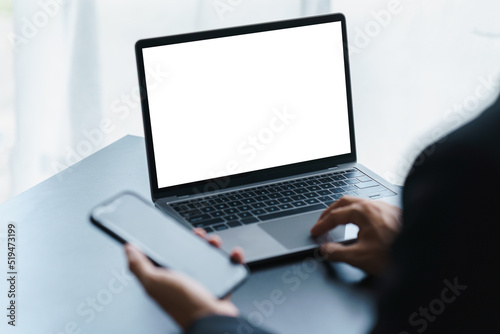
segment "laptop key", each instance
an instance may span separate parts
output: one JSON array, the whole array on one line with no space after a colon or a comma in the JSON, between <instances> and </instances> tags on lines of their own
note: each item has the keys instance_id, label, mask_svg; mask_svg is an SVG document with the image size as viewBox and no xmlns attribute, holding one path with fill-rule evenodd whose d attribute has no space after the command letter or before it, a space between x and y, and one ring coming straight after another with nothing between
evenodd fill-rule
<instances>
[{"instance_id":1,"label":"laptop key","mask_svg":"<svg viewBox=\"0 0 500 334\"><path fill-rule=\"evenodd\" d=\"M368 182L373 180L370 177L366 176L360 176L362 177L358 177L357 179L362 182Z\"/></svg>"},{"instance_id":2,"label":"laptop key","mask_svg":"<svg viewBox=\"0 0 500 334\"><path fill-rule=\"evenodd\" d=\"M270 192L264 189L258 189L260 190L255 190L254 193L259 196L260 195L266 195Z\"/></svg>"},{"instance_id":3,"label":"laptop key","mask_svg":"<svg viewBox=\"0 0 500 334\"><path fill-rule=\"evenodd\" d=\"M198 203L191 203L187 205L189 208L193 209L197 209L201 207L202 206Z\"/></svg>"},{"instance_id":4,"label":"laptop key","mask_svg":"<svg viewBox=\"0 0 500 334\"><path fill-rule=\"evenodd\" d=\"M306 203L303 201L299 201L291 203L293 206L298 207L306 206Z\"/></svg>"},{"instance_id":5,"label":"laptop key","mask_svg":"<svg viewBox=\"0 0 500 334\"><path fill-rule=\"evenodd\" d=\"M327 207L323 204L317 204L315 205L307 206L291 209L292 210L281 211L264 215L258 216L259 219L263 221L273 219L284 217L297 214L308 212L325 209Z\"/></svg>"},{"instance_id":6,"label":"laptop key","mask_svg":"<svg viewBox=\"0 0 500 334\"><path fill-rule=\"evenodd\" d=\"M322 177L324 178L320 178L319 181L322 183L330 183L334 181L332 178L326 177Z\"/></svg>"},{"instance_id":7,"label":"laptop key","mask_svg":"<svg viewBox=\"0 0 500 334\"><path fill-rule=\"evenodd\" d=\"M322 196L320 197L319 197L316 199L322 202L332 201L332 198L329 196Z\"/></svg>"},{"instance_id":8,"label":"laptop key","mask_svg":"<svg viewBox=\"0 0 500 334\"><path fill-rule=\"evenodd\" d=\"M331 194L331 191L327 190L323 190L316 192L320 195L326 196Z\"/></svg>"},{"instance_id":9,"label":"laptop key","mask_svg":"<svg viewBox=\"0 0 500 334\"><path fill-rule=\"evenodd\" d=\"M257 203L253 203L251 206L256 209L259 208L265 207L266 205L264 203L258 202Z\"/></svg>"},{"instance_id":10,"label":"laptop key","mask_svg":"<svg viewBox=\"0 0 500 334\"><path fill-rule=\"evenodd\" d=\"M252 214L257 216L260 215L264 214L267 212L263 209L258 209L251 211Z\"/></svg>"},{"instance_id":11,"label":"laptop key","mask_svg":"<svg viewBox=\"0 0 500 334\"><path fill-rule=\"evenodd\" d=\"M230 227L235 227L242 226L242 223L238 221L231 221L226 224Z\"/></svg>"},{"instance_id":12,"label":"laptop key","mask_svg":"<svg viewBox=\"0 0 500 334\"><path fill-rule=\"evenodd\" d=\"M319 194L315 192L312 192L304 194L305 197L308 198L314 198L319 197Z\"/></svg>"},{"instance_id":13,"label":"laptop key","mask_svg":"<svg viewBox=\"0 0 500 334\"><path fill-rule=\"evenodd\" d=\"M356 184L360 182L358 179L354 178L350 179L347 179L342 182L344 182L348 184Z\"/></svg>"},{"instance_id":14,"label":"laptop key","mask_svg":"<svg viewBox=\"0 0 500 334\"><path fill-rule=\"evenodd\" d=\"M294 190L297 192L295 193L301 194L309 192L306 188L302 188Z\"/></svg>"},{"instance_id":15,"label":"laptop key","mask_svg":"<svg viewBox=\"0 0 500 334\"><path fill-rule=\"evenodd\" d=\"M247 204L255 203L256 201L255 199L251 198L246 198L242 200L242 203Z\"/></svg>"},{"instance_id":16,"label":"laptop key","mask_svg":"<svg viewBox=\"0 0 500 334\"><path fill-rule=\"evenodd\" d=\"M374 194L379 193L386 190L386 188L382 186L378 185L374 187L363 188L357 189L356 190L359 194L366 195L370 195Z\"/></svg>"},{"instance_id":17,"label":"laptop key","mask_svg":"<svg viewBox=\"0 0 500 334\"><path fill-rule=\"evenodd\" d=\"M259 220L254 217L248 217L250 218L245 218L241 220L241 223L246 224L246 225L259 222Z\"/></svg>"},{"instance_id":18,"label":"laptop key","mask_svg":"<svg viewBox=\"0 0 500 334\"><path fill-rule=\"evenodd\" d=\"M376 182L374 181L370 181L368 182L362 182L358 184L356 184L356 187L360 188L358 189L363 189L371 187L374 187L380 185Z\"/></svg>"},{"instance_id":19,"label":"laptop key","mask_svg":"<svg viewBox=\"0 0 500 334\"><path fill-rule=\"evenodd\" d=\"M283 197L283 195L279 193L273 193L271 194L270 194L267 196L273 199L276 199L282 197Z\"/></svg>"},{"instance_id":20,"label":"laptop key","mask_svg":"<svg viewBox=\"0 0 500 334\"><path fill-rule=\"evenodd\" d=\"M200 211L196 209L194 210L192 210L184 212L181 215L184 217L191 217L196 216L201 214L201 211Z\"/></svg>"},{"instance_id":21,"label":"laptop key","mask_svg":"<svg viewBox=\"0 0 500 334\"><path fill-rule=\"evenodd\" d=\"M286 191L281 192L282 195L285 196L291 196L296 194L294 191L288 190Z\"/></svg>"},{"instance_id":22,"label":"laptop key","mask_svg":"<svg viewBox=\"0 0 500 334\"><path fill-rule=\"evenodd\" d=\"M232 208L224 210L225 213L229 215L231 215L239 212L239 210L235 208Z\"/></svg>"},{"instance_id":23,"label":"laptop key","mask_svg":"<svg viewBox=\"0 0 500 334\"><path fill-rule=\"evenodd\" d=\"M210 206L206 206L208 207L204 207L200 209L201 212L210 213L215 211L215 208Z\"/></svg>"},{"instance_id":24,"label":"laptop key","mask_svg":"<svg viewBox=\"0 0 500 334\"><path fill-rule=\"evenodd\" d=\"M320 202L316 199L307 199L304 201L308 204L315 204Z\"/></svg>"},{"instance_id":25,"label":"laptop key","mask_svg":"<svg viewBox=\"0 0 500 334\"><path fill-rule=\"evenodd\" d=\"M268 197L264 195L260 195L262 196L257 196L254 198L258 201L262 201L269 200L269 197Z\"/></svg>"},{"instance_id":26,"label":"laptop key","mask_svg":"<svg viewBox=\"0 0 500 334\"><path fill-rule=\"evenodd\" d=\"M302 195L295 195L290 197L292 198L292 199L296 201L306 199L306 196Z\"/></svg>"},{"instance_id":27,"label":"laptop key","mask_svg":"<svg viewBox=\"0 0 500 334\"><path fill-rule=\"evenodd\" d=\"M241 211L249 211L253 209L253 207L249 205L244 205L237 208Z\"/></svg>"},{"instance_id":28,"label":"laptop key","mask_svg":"<svg viewBox=\"0 0 500 334\"><path fill-rule=\"evenodd\" d=\"M231 201L233 202L229 202L228 205L232 207L234 207L244 204L240 201Z\"/></svg>"},{"instance_id":29,"label":"laptop key","mask_svg":"<svg viewBox=\"0 0 500 334\"><path fill-rule=\"evenodd\" d=\"M230 199L225 196L221 196L219 199L223 202L220 203L225 203L230 202Z\"/></svg>"},{"instance_id":30,"label":"laptop key","mask_svg":"<svg viewBox=\"0 0 500 334\"><path fill-rule=\"evenodd\" d=\"M310 191L318 191L322 189L318 186L316 185L312 186L310 186L305 189L308 189Z\"/></svg>"},{"instance_id":31,"label":"laptop key","mask_svg":"<svg viewBox=\"0 0 500 334\"><path fill-rule=\"evenodd\" d=\"M217 217L225 215L224 214L224 212L220 211L214 211L216 212L212 212L211 214L213 217Z\"/></svg>"},{"instance_id":32,"label":"laptop key","mask_svg":"<svg viewBox=\"0 0 500 334\"><path fill-rule=\"evenodd\" d=\"M238 220L239 218L238 216L234 215L230 215L225 217L224 218L228 221Z\"/></svg>"},{"instance_id":33,"label":"laptop key","mask_svg":"<svg viewBox=\"0 0 500 334\"><path fill-rule=\"evenodd\" d=\"M204 231L205 229L206 233L210 233L215 231L210 227L204 227Z\"/></svg>"},{"instance_id":34,"label":"laptop key","mask_svg":"<svg viewBox=\"0 0 500 334\"><path fill-rule=\"evenodd\" d=\"M250 198L256 195L253 192L249 191L245 191L241 194L242 198Z\"/></svg>"},{"instance_id":35,"label":"laptop key","mask_svg":"<svg viewBox=\"0 0 500 334\"><path fill-rule=\"evenodd\" d=\"M272 207L267 207L266 210L268 212L274 212L279 211L279 208L276 206L270 206Z\"/></svg>"},{"instance_id":36,"label":"laptop key","mask_svg":"<svg viewBox=\"0 0 500 334\"><path fill-rule=\"evenodd\" d=\"M191 224L195 227L200 227L205 228L205 227L220 223L222 223L225 221L221 218L213 218L215 219L206 220L202 222L194 223Z\"/></svg>"},{"instance_id":37,"label":"laptop key","mask_svg":"<svg viewBox=\"0 0 500 334\"><path fill-rule=\"evenodd\" d=\"M278 207L284 210L292 209L294 207L290 204L281 204L279 205L278 206ZM257 216L259 216L258 214Z\"/></svg>"},{"instance_id":38,"label":"laptop key","mask_svg":"<svg viewBox=\"0 0 500 334\"><path fill-rule=\"evenodd\" d=\"M359 177L364 176L364 174L360 172L359 172L355 171L357 172L352 172L344 174L346 176L344 177L351 178L355 178Z\"/></svg>"},{"instance_id":39,"label":"laptop key","mask_svg":"<svg viewBox=\"0 0 500 334\"><path fill-rule=\"evenodd\" d=\"M336 181L338 181L346 179L346 177L342 175L336 175L332 176L332 179Z\"/></svg>"},{"instance_id":40,"label":"laptop key","mask_svg":"<svg viewBox=\"0 0 500 334\"><path fill-rule=\"evenodd\" d=\"M276 200L271 200L263 202L268 206L272 206L277 205L280 203Z\"/></svg>"},{"instance_id":41,"label":"laptop key","mask_svg":"<svg viewBox=\"0 0 500 334\"><path fill-rule=\"evenodd\" d=\"M228 200L234 201L239 200L243 198L241 195L237 194L233 194L233 195L226 196L230 199Z\"/></svg>"},{"instance_id":42,"label":"laptop key","mask_svg":"<svg viewBox=\"0 0 500 334\"><path fill-rule=\"evenodd\" d=\"M215 231L219 231L223 230L228 229L228 226L224 224L220 224L222 225L217 225L213 226L213 228Z\"/></svg>"},{"instance_id":43,"label":"laptop key","mask_svg":"<svg viewBox=\"0 0 500 334\"><path fill-rule=\"evenodd\" d=\"M215 205L215 208L218 210L226 209L230 207L226 204L222 204L224 203Z\"/></svg>"},{"instance_id":44,"label":"laptop key","mask_svg":"<svg viewBox=\"0 0 500 334\"><path fill-rule=\"evenodd\" d=\"M213 218L208 214L201 214L203 215L198 215L185 218L189 221L189 222L194 223L200 222L208 219Z\"/></svg>"},{"instance_id":45,"label":"laptop key","mask_svg":"<svg viewBox=\"0 0 500 334\"><path fill-rule=\"evenodd\" d=\"M238 213L238 215L240 218L244 218L253 217L251 213L247 212L240 212L242 213Z\"/></svg>"},{"instance_id":46,"label":"laptop key","mask_svg":"<svg viewBox=\"0 0 500 334\"><path fill-rule=\"evenodd\" d=\"M282 203L288 203L293 201L291 198L285 197L283 198L278 199L279 202Z\"/></svg>"}]
</instances>

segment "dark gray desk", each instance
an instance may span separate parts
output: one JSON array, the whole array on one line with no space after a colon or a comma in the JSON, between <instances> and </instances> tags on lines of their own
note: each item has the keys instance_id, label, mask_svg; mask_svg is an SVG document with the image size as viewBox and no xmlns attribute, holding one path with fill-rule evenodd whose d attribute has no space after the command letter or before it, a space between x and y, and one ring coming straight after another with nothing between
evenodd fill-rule
<instances>
[{"instance_id":1,"label":"dark gray desk","mask_svg":"<svg viewBox=\"0 0 500 334\"><path fill-rule=\"evenodd\" d=\"M7 222L16 222L18 232L18 315L16 328L7 325L5 315L7 283L3 277L0 284L1 316L0 332L15 333L36 333L40 334L59 333L169 333L178 331L172 321L146 296L141 288L128 272L122 248L88 222L89 209L103 200L123 190L133 190L149 199L149 191L143 138L127 136L0 206L0 233L6 233ZM246 284L234 294L233 300L242 312L256 321L263 321L266 327L282 333L365 333L371 325L374 317L373 301L368 291L356 287L354 283L362 277L361 273L346 265L335 265L333 272L323 264L305 258L256 270ZM6 249L4 238L1 243L0 257L2 272L6 272Z\"/></svg>"}]
</instances>

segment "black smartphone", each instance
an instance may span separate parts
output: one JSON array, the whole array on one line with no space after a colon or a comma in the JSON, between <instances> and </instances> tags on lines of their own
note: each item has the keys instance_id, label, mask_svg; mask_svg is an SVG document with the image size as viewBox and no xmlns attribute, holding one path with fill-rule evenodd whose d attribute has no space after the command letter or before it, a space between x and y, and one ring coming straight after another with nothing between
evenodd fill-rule
<instances>
[{"instance_id":1,"label":"black smartphone","mask_svg":"<svg viewBox=\"0 0 500 334\"><path fill-rule=\"evenodd\" d=\"M197 236L188 228L179 222L161 212L145 200L130 192L124 192L95 207L91 212L90 219L92 223L121 243L131 243L143 251L156 265L174 270L185 274L198 281L217 297L223 298L233 291L247 279L249 271L245 265L233 263L227 253L211 245L206 241Z\"/></svg>"}]
</instances>

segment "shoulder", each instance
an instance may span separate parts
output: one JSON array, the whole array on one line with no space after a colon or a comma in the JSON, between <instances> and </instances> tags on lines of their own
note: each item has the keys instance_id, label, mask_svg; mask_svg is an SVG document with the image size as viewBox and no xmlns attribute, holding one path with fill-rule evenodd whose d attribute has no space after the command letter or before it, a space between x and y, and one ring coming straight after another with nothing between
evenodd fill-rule
<instances>
[{"instance_id":1,"label":"shoulder","mask_svg":"<svg viewBox=\"0 0 500 334\"><path fill-rule=\"evenodd\" d=\"M419 200L422 192L427 196L440 196L444 194L451 195L451 189L462 189L473 193L481 187L483 192L493 190L487 185L493 182L498 183L500 177L496 175L500 168L500 98L497 102L472 121L427 147L419 155L411 168L405 183L403 200L406 205L411 205L414 200ZM486 179L488 182L479 182Z\"/></svg>"}]
</instances>

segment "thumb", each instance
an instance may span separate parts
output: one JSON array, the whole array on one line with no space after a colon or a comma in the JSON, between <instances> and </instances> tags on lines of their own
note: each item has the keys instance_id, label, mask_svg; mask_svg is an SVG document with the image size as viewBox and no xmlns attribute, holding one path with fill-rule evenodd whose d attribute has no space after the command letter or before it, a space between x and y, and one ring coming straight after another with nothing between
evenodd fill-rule
<instances>
[{"instance_id":1,"label":"thumb","mask_svg":"<svg viewBox=\"0 0 500 334\"><path fill-rule=\"evenodd\" d=\"M331 242L321 245L321 253L327 260L337 262L344 262L350 264L355 260L355 256L358 246L355 244L345 245L338 243Z\"/></svg>"},{"instance_id":2,"label":"thumb","mask_svg":"<svg viewBox=\"0 0 500 334\"><path fill-rule=\"evenodd\" d=\"M156 268L150 260L138 249L134 246L130 244L125 244L125 250L128 261L130 271L144 284L148 277L149 278Z\"/></svg>"}]
</instances>

